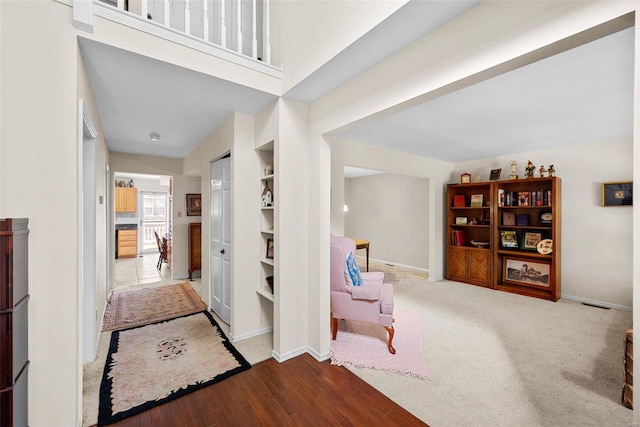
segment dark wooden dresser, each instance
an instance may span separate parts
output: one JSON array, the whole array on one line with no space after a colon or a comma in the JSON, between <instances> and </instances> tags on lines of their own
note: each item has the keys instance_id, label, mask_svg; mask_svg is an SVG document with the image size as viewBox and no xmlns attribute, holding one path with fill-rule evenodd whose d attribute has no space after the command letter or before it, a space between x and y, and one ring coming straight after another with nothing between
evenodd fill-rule
<instances>
[{"instance_id":1,"label":"dark wooden dresser","mask_svg":"<svg viewBox=\"0 0 640 427\"><path fill-rule=\"evenodd\" d=\"M28 219L0 219L0 426L24 427L28 425L27 402L28 366L28 302L29 298L28 289Z\"/></svg>"},{"instance_id":2,"label":"dark wooden dresser","mask_svg":"<svg viewBox=\"0 0 640 427\"><path fill-rule=\"evenodd\" d=\"M192 275L194 271L201 271L201 223L189 223L188 243L189 253L189 280L193 280Z\"/></svg>"}]
</instances>

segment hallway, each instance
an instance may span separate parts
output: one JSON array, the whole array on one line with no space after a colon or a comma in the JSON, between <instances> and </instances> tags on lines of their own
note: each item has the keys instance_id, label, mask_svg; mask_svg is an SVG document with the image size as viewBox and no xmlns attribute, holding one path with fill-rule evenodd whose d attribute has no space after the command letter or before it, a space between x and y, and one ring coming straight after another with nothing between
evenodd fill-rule
<instances>
[{"instance_id":1,"label":"hallway","mask_svg":"<svg viewBox=\"0 0 640 427\"><path fill-rule=\"evenodd\" d=\"M147 253L134 258L128 258L116 259L115 272L115 288L122 288L137 285L148 284L165 280L170 280L172 275L172 270L168 267L166 263L162 263L160 272L156 267L158 259L158 253Z\"/></svg>"}]
</instances>

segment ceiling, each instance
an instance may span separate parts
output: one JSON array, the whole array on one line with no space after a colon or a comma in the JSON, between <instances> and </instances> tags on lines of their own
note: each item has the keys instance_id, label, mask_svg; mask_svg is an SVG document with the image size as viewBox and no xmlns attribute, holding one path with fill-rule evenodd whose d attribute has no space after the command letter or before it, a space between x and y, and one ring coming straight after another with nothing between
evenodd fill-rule
<instances>
[{"instance_id":1,"label":"ceiling","mask_svg":"<svg viewBox=\"0 0 640 427\"><path fill-rule=\"evenodd\" d=\"M345 131L339 136L449 162L457 162L610 138L632 134L634 33L630 28L480 83ZM106 142L111 151L179 158L184 157L235 111L254 115L276 99L274 95L262 92L86 39L80 38L80 47L95 96ZM412 1L287 93L287 97L311 102L471 7L479 2ZM160 134L160 141L152 142L149 136L152 131Z\"/></svg>"}]
</instances>

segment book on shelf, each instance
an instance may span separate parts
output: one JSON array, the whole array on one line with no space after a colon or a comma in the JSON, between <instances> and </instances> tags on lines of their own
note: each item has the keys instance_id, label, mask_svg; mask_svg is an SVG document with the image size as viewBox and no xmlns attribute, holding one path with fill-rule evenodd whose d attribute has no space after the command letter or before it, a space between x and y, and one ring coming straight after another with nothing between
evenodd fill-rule
<instances>
[{"instance_id":1,"label":"book on shelf","mask_svg":"<svg viewBox=\"0 0 640 427\"><path fill-rule=\"evenodd\" d=\"M518 201L517 205L520 206L530 206L530 193L528 192L518 192Z\"/></svg>"},{"instance_id":2,"label":"book on shelf","mask_svg":"<svg viewBox=\"0 0 640 427\"><path fill-rule=\"evenodd\" d=\"M528 226L529 224L529 218L528 214L518 214L516 217L516 225L521 226Z\"/></svg>"},{"instance_id":3,"label":"book on shelf","mask_svg":"<svg viewBox=\"0 0 640 427\"><path fill-rule=\"evenodd\" d=\"M513 212L503 212L503 225L510 226L516 225L516 220L515 213Z\"/></svg>"},{"instance_id":4,"label":"book on shelf","mask_svg":"<svg viewBox=\"0 0 640 427\"><path fill-rule=\"evenodd\" d=\"M505 190L503 189L498 189L498 196L499 206L501 207L505 206Z\"/></svg>"},{"instance_id":5,"label":"book on shelf","mask_svg":"<svg viewBox=\"0 0 640 427\"><path fill-rule=\"evenodd\" d=\"M454 195L453 198L453 207L465 207L465 196L463 195Z\"/></svg>"},{"instance_id":6,"label":"book on shelf","mask_svg":"<svg viewBox=\"0 0 640 427\"><path fill-rule=\"evenodd\" d=\"M462 230L452 230L452 245L455 246L464 246L467 244L467 240L465 232Z\"/></svg>"}]
</instances>

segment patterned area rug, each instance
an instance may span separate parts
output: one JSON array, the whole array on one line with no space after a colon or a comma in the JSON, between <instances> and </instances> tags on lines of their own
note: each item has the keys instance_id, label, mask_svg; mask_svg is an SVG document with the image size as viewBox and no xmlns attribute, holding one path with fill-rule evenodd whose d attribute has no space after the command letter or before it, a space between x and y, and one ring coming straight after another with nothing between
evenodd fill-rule
<instances>
[{"instance_id":1,"label":"patterned area rug","mask_svg":"<svg viewBox=\"0 0 640 427\"><path fill-rule=\"evenodd\" d=\"M103 325L103 331L124 329L148 324L181 316L200 312L207 309L207 305L202 301L197 293L188 282L147 289L115 291L112 295L111 300L106 309Z\"/></svg>"},{"instance_id":2,"label":"patterned area rug","mask_svg":"<svg viewBox=\"0 0 640 427\"><path fill-rule=\"evenodd\" d=\"M389 353L387 346L388 335L383 326L374 324L348 320L340 320L336 340L331 340L331 364L340 366L377 369L393 374L399 374L422 379L428 379L424 349L423 322L423 317L421 313L408 312L395 310L394 314L395 320L394 324L395 334L392 344L396 350L396 354Z\"/></svg>"},{"instance_id":3,"label":"patterned area rug","mask_svg":"<svg viewBox=\"0 0 640 427\"><path fill-rule=\"evenodd\" d=\"M98 414L98 425L111 424L220 381L250 368L249 364L227 339L209 312L203 312L154 324L113 332L100 389L100 398Z\"/></svg>"},{"instance_id":4,"label":"patterned area rug","mask_svg":"<svg viewBox=\"0 0 640 427\"><path fill-rule=\"evenodd\" d=\"M369 263L369 272L379 271L385 273L385 283L390 283L396 286L413 282L417 280L428 278L428 273L424 271L415 270L393 265L370 260ZM361 272L366 272L366 258L362 257L357 257L358 264Z\"/></svg>"}]
</instances>

